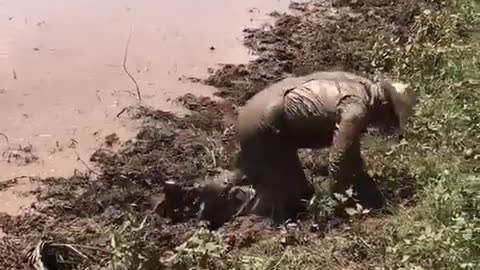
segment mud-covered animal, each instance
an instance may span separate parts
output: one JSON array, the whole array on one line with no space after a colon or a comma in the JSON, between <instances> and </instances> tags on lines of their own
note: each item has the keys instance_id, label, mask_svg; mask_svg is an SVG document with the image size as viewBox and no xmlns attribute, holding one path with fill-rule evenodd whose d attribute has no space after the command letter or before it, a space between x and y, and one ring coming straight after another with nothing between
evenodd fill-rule
<instances>
[{"instance_id":1,"label":"mud-covered animal","mask_svg":"<svg viewBox=\"0 0 480 270\"><path fill-rule=\"evenodd\" d=\"M208 221L210 228L214 229L219 227L241 213L245 207L251 200L255 193L253 189L236 181L238 173L239 172L220 169L216 175L208 176L203 180L199 180L198 185L196 188L197 200L200 205L200 208L197 217L201 220Z\"/></svg>"},{"instance_id":2,"label":"mud-covered animal","mask_svg":"<svg viewBox=\"0 0 480 270\"><path fill-rule=\"evenodd\" d=\"M250 205L254 203L255 192L251 186L243 185L238 182L234 182L236 173L235 171L221 170L213 176L208 176L204 179L198 179L192 183L187 184L170 181L165 181L163 192L152 197L151 202L154 211L161 216L168 218L173 222L180 222L196 218L208 222L210 228L215 229L219 227L233 218L241 214L250 214Z\"/></svg>"},{"instance_id":3,"label":"mud-covered animal","mask_svg":"<svg viewBox=\"0 0 480 270\"><path fill-rule=\"evenodd\" d=\"M202 204L199 216L200 219L208 221L211 228L217 228L238 215L243 213L246 206L251 201L255 194L254 190L246 186L235 186L228 183L224 183L212 181L207 181L199 187L199 199Z\"/></svg>"},{"instance_id":4,"label":"mud-covered animal","mask_svg":"<svg viewBox=\"0 0 480 270\"><path fill-rule=\"evenodd\" d=\"M253 96L239 112L237 127L237 137L241 148L238 158L238 167L255 188L262 206L259 214L272 215L277 221L291 218L304 209L304 201L310 199L313 194L313 190L303 171L297 152L301 148L321 148L330 147L328 163L332 180L331 193L343 193L348 185L354 185L361 201L370 202L371 207L378 207L382 200L374 183L365 172L360 150L361 137L369 126L391 132L401 130L407 119L411 114L415 103L415 96L405 84L395 83L385 80L375 82L348 72L318 72L302 77L291 77L272 85Z\"/></svg>"}]
</instances>

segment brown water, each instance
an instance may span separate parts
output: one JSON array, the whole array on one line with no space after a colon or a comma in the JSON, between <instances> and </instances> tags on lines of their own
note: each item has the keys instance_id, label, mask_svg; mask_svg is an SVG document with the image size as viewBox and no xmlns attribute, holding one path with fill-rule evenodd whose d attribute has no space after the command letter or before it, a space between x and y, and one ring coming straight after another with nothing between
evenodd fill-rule
<instances>
[{"instance_id":1,"label":"brown water","mask_svg":"<svg viewBox=\"0 0 480 270\"><path fill-rule=\"evenodd\" d=\"M116 118L117 114L126 106L138 102L134 94L135 86L122 68L124 52L129 34L131 38L128 51L127 67L138 82L145 104L182 113L182 109L169 101L188 92L203 95L210 95L214 89L201 85L178 80L183 76L206 77L208 68L224 63L246 63L251 57L246 48L242 46L242 29L268 21L267 13L274 10L286 11L289 0L209 0L199 1L189 0L165 1L143 0L79 0L75 1L55 0L31 1L23 0L0 0L0 152L0 181L20 176L70 176L75 169L85 170L85 165L78 158L85 162L106 136L114 132L123 140L133 135L136 124L125 117ZM0 194L0 212L16 213L21 205L31 203L31 198L17 198L11 190ZM37 161L24 165L25 158L38 157ZM27 147L27 152L17 150L21 147ZM29 185L25 184L21 191L27 191Z\"/></svg>"}]
</instances>

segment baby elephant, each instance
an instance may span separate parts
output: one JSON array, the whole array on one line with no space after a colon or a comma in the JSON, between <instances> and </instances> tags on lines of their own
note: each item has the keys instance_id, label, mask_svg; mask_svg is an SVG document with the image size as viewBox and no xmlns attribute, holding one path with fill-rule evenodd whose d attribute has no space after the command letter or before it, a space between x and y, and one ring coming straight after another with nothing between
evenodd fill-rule
<instances>
[{"instance_id":1,"label":"baby elephant","mask_svg":"<svg viewBox=\"0 0 480 270\"><path fill-rule=\"evenodd\" d=\"M300 148L319 148L330 147L328 165L332 180L331 192L344 194L346 187L354 185L360 200L364 199L379 204L379 194L373 182L365 172L360 150L360 142L363 134L369 126L390 132L402 130L407 118L411 115L416 99L414 95L405 84L384 81L375 82L348 72L318 72L302 77L291 77L272 85L251 98L239 112L237 127L237 137L241 148L238 158L238 168L253 186L256 190L263 214L268 215L274 214L274 219L281 220L294 217L306 207L304 202L313 196L313 188L307 180L297 153Z\"/></svg>"}]
</instances>

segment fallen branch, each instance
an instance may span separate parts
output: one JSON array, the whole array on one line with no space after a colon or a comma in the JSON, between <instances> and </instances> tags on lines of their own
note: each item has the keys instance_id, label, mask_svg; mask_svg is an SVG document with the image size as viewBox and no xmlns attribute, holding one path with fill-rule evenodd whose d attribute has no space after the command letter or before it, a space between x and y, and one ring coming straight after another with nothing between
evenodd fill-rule
<instances>
[{"instance_id":1,"label":"fallen branch","mask_svg":"<svg viewBox=\"0 0 480 270\"><path fill-rule=\"evenodd\" d=\"M217 164L215 155L214 151L209 149L208 147L204 146L203 146L206 152L206 153L210 155L212 160L212 167L215 168L217 167Z\"/></svg>"},{"instance_id":2,"label":"fallen branch","mask_svg":"<svg viewBox=\"0 0 480 270\"><path fill-rule=\"evenodd\" d=\"M134 228L132 228L132 231L135 232L142 230L144 228L148 217L147 216L145 217L144 218L139 226L140 227Z\"/></svg>"},{"instance_id":3,"label":"fallen branch","mask_svg":"<svg viewBox=\"0 0 480 270\"><path fill-rule=\"evenodd\" d=\"M37 270L50 270L44 264L43 258L46 254L46 250L50 248L63 248L67 249L71 251L80 257L85 260L89 260L89 257L84 254L77 249L73 245L67 244L62 244L54 243L50 241L40 241L32 251L28 252L27 257L30 264L32 266Z\"/></svg>"},{"instance_id":4,"label":"fallen branch","mask_svg":"<svg viewBox=\"0 0 480 270\"><path fill-rule=\"evenodd\" d=\"M131 31L130 31L125 48L124 54L122 67L126 74L128 75L135 85L137 96L139 100L142 100L140 89L138 84L134 77L133 77L127 69L126 63L128 54L128 50L131 38Z\"/></svg>"},{"instance_id":5,"label":"fallen branch","mask_svg":"<svg viewBox=\"0 0 480 270\"><path fill-rule=\"evenodd\" d=\"M8 136L3 133L0 133L0 136L4 137L7 143L8 145L9 143L9 141Z\"/></svg>"},{"instance_id":6,"label":"fallen branch","mask_svg":"<svg viewBox=\"0 0 480 270\"><path fill-rule=\"evenodd\" d=\"M275 269L281 264L285 257L288 250L288 246L283 253L281 257L278 261L273 267L269 268L270 269L272 270Z\"/></svg>"},{"instance_id":7,"label":"fallen branch","mask_svg":"<svg viewBox=\"0 0 480 270\"><path fill-rule=\"evenodd\" d=\"M100 176L100 173L96 171L89 167L87 163L81 158L79 154L76 150L77 149L73 149L77 157L77 161L79 161L85 166L88 171L98 176L99 174Z\"/></svg>"},{"instance_id":8,"label":"fallen branch","mask_svg":"<svg viewBox=\"0 0 480 270\"><path fill-rule=\"evenodd\" d=\"M128 107L123 108L119 113L117 113L116 117L118 118L119 117L125 112L128 110Z\"/></svg>"},{"instance_id":9,"label":"fallen branch","mask_svg":"<svg viewBox=\"0 0 480 270\"><path fill-rule=\"evenodd\" d=\"M89 258L77 249L71 245L69 244L54 244L50 245L53 247L55 246L60 247L64 247L69 249L78 255L82 258L86 260L89 260Z\"/></svg>"}]
</instances>

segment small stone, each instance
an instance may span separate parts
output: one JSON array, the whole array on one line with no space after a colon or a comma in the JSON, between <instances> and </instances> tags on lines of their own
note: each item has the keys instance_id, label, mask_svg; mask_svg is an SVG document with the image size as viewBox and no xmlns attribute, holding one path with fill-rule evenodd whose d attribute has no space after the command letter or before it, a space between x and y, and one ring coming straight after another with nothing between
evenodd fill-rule
<instances>
[{"instance_id":1,"label":"small stone","mask_svg":"<svg viewBox=\"0 0 480 270\"><path fill-rule=\"evenodd\" d=\"M466 158L470 158L472 157L474 153L473 149L469 148L470 149L465 150L464 154Z\"/></svg>"}]
</instances>

